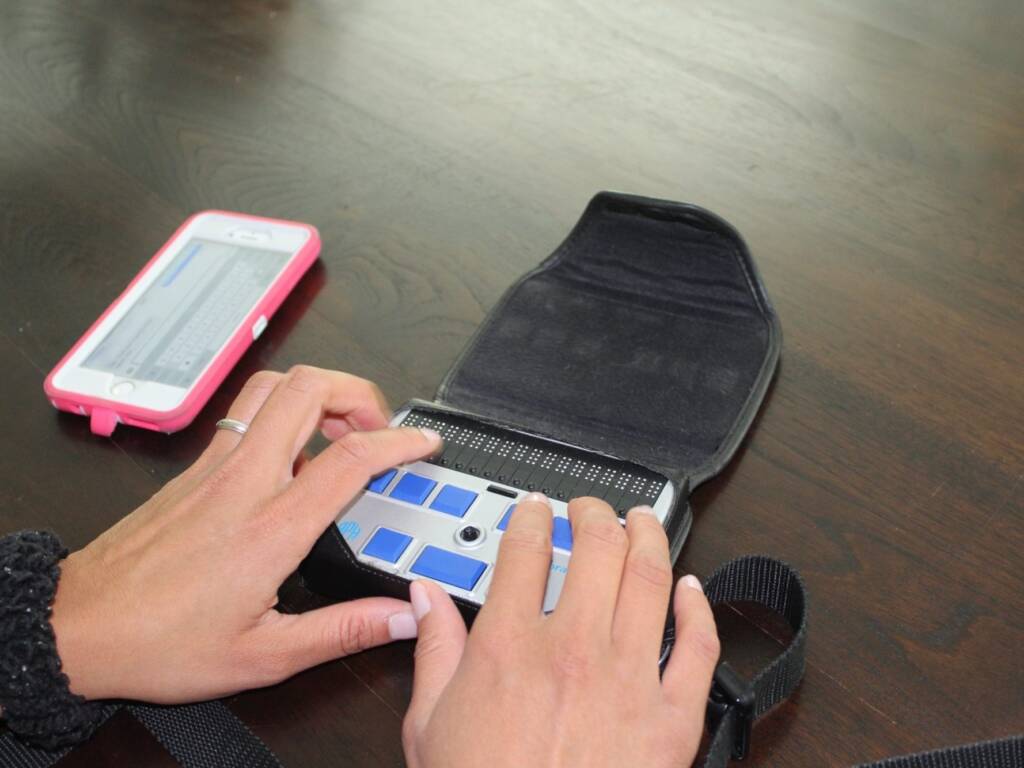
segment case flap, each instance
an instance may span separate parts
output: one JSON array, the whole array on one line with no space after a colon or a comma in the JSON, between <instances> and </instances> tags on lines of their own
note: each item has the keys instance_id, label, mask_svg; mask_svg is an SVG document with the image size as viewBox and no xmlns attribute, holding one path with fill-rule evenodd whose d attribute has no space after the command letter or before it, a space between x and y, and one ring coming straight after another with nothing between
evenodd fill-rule
<instances>
[{"instance_id":1,"label":"case flap","mask_svg":"<svg viewBox=\"0 0 1024 768\"><path fill-rule=\"evenodd\" d=\"M513 285L490 313L438 389L437 401L455 408L487 416L524 430L639 463L694 485L717 473L731 457L756 413L777 363L782 338L779 323L744 241L726 221L697 206L602 191L594 197L572 232L548 259Z\"/></svg>"}]
</instances>

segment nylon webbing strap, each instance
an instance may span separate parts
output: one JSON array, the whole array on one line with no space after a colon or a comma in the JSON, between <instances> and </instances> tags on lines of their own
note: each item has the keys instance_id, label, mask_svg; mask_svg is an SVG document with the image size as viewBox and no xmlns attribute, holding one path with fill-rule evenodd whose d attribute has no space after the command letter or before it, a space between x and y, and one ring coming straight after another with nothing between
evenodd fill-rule
<instances>
[{"instance_id":1,"label":"nylon webbing strap","mask_svg":"<svg viewBox=\"0 0 1024 768\"><path fill-rule=\"evenodd\" d=\"M878 762L861 764L855 768L1021 768L1024 764L1024 734L1011 737L913 754L906 756L888 758Z\"/></svg>"},{"instance_id":2,"label":"nylon webbing strap","mask_svg":"<svg viewBox=\"0 0 1024 768\"><path fill-rule=\"evenodd\" d=\"M281 768L280 762L265 744L221 702L214 701L182 706L165 706L133 704L128 708L184 768Z\"/></svg>"},{"instance_id":3,"label":"nylon webbing strap","mask_svg":"<svg viewBox=\"0 0 1024 768\"><path fill-rule=\"evenodd\" d=\"M740 601L757 603L774 611L786 620L794 634L787 648L757 675L751 683L755 696L755 717L759 717L777 704L788 698L802 680L805 666L805 650L807 631L807 591L797 571L784 562L769 557L756 555L739 558L723 565L703 585L711 606Z\"/></svg>"},{"instance_id":4,"label":"nylon webbing strap","mask_svg":"<svg viewBox=\"0 0 1024 768\"><path fill-rule=\"evenodd\" d=\"M804 585L797 572L785 563L765 556L748 556L730 562L719 568L705 583L705 591L712 605L741 601L755 602L774 611L786 620L793 631L793 637L782 653L746 684L724 661L716 671L708 707L708 724L711 738L704 765L708 768L722 768L732 759L740 759L750 745L750 727L754 720L788 697L801 681L805 666L808 596ZM860 765L856 768L1024 768L1024 734L1003 739L976 743L887 759L874 763Z\"/></svg>"},{"instance_id":5,"label":"nylon webbing strap","mask_svg":"<svg viewBox=\"0 0 1024 768\"><path fill-rule=\"evenodd\" d=\"M784 651L747 683L723 661L716 670L708 706L708 725L711 737L704 765L708 768L723 768L730 760L745 754L750 742L750 730L754 720L788 697L800 682L804 673L808 596L798 573L785 563L765 556L746 556L723 565L705 582L704 589L712 606L732 602L754 602L775 611L789 623L794 635ZM275 755L221 701L169 707L131 703L128 708L184 768L282 768ZM1024 734L1013 737L904 756L861 765L856 768L1024 768ZM0 766L7 768L48 768L70 750L52 752L27 746L9 733L0 734ZM666 633L662 662L666 660L674 639L671 625ZM111 704L104 716L110 717L119 707Z\"/></svg>"},{"instance_id":6,"label":"nylon webbing strap","mask_svg":"<svg viewBox=\"0 0 1024 768\"><path fill-rule=\"evenodd\" d=\"M221 702L214 701L190 705L166 706L131 704L126 707L152 734L184 768L281 768L280 762L265 744ZM0 765L4 768L48 768L70 751L70 747L56 752L29 746L9 733L0 734ZM104 719L110 718L119 708L116 704L107 708Z\"/></svg>"},{"instance_id":7,"label":"nylon webbing strap","mask_svg":"<svg viewBox=\"0 0 1024 768\"><path fill-rule=\"evenodd\" d=\"M0 765L12 768L48 768L60 758L70 750L50 751L27 746L15 738L9 731L0 735Z\"/></svg>"},{"instance_id":8,"label":"nylon webbing strap","mask_svg":"<svg viewBox=\"0 0 1024 768\"><path fill-rule=\"evenodd\" d=\"M723 565L705 581L704 590L712 606L734 602L753 602L774 611L786 620L793 632L792 638L785 649L747 683L725 662L721 662L715 673L708 709L708 724L711 740L704 764L709 768L722 768L731 758L742 759L749 748L751 728L754 720L790 696L802 679L805 666L805 648L807 632L807 593L799 574L786 563L769 557L754 555L736 559Z\"/></svg>"},{"instance_id":9,"label":"nylon webbing strap","mask_svg":"<svg viewBox=\"0 0 1024 768\"><path fill-rule=\"evenodd\" d=\"M27 746L16 738L8 731L0 735L0 766L15 768L48 768L60 758L70 750L50 751Z\"/></svg>"}]
</instances>

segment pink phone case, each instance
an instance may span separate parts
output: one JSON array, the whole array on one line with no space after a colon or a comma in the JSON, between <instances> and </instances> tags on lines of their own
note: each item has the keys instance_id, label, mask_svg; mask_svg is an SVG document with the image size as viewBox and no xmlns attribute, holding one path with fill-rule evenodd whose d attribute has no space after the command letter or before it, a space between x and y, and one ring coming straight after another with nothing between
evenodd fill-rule
<instances>
[{"instance_id":1,"label":"pink phone case","mask_svg":"<svg viewBox=\"0 0 1024 768\"><path fill-rule=\"evenodd\" d=\"M320 251L321 243L317 228L307 224L215 210L198 212L187 219L133 279L122 293L102 314L65 355L49 374L44 383L44 390L55 407L61 410L89 416L91 432L109 437L118 423L169 433L179 430L189 425L254 340L252 328L261 315L269 321L276 310L316 259ZM54 376L108 315L126 296L147 271L151 269L181 232L199 215L211 213L227 215L251 221L299 226L309 231L310 237L258 304L254 307L220 354L193 385L180 405L171 411L157 411L63 390L54 385Z\"/></svg>"}]
</instances>

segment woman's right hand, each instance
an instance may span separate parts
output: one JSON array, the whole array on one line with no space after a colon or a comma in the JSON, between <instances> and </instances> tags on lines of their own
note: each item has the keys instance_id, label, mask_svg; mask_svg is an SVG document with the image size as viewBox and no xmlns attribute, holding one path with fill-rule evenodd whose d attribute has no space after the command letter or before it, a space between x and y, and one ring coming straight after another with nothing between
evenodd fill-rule
<instances>
[{"instance_id":1,"label":"woman's right hand","mask_svg":"<svg viewBox=\"0 0 1024 768\"><path fill-rule=\"evenodd\" d=\"M720 652L712 611L695 576L684 577L675 593L676 646L662 678L657 663L673 580L665 531L648 507L630 511L624 529L607 503L591 498L573 500L568 507L574 538L573 556L556 611L545 617L541 609L551 558L552 513L547 501L533 493L517 506L502 540L494 578L485 603L468 637L461 616L446 592L432 582L418 581L411 585L411 600L419 628L413 695L402 731L407 759L412 768L475 766L675 766L691 764L699 745L712 675Z\"/></svg>"}]
</instances>

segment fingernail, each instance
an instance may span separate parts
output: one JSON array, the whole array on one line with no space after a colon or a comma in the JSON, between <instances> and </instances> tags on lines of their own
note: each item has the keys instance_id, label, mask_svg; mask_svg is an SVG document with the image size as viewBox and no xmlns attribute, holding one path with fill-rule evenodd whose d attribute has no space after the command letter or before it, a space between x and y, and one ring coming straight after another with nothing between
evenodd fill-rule
<instances>
[{"instance_id":1,"label":"fingernail","mask_svg":"<svg viewBox=\"0 0 1024 768\"><path fill-rule=\"evenodd\" d=\"M646 505L641 505L632 508L629 512L631 514L642 514L655 515L654 509L650 506Z\"/></svg>"},{"instance_id":2,"label":"fingernail","mask_svg":"<svg viewBox=\"0 0 1024 768\"><path fill-rule=\"evenodd\" d=\"M413 614L417 622L421 621L424 616L428 614L431 608L430 600L425 585L419 581L415 581L410 586L410 601L412 605Z\"/></svg>"},{"instance_id":3,"label":"fingernail","mask_svg":"<svg viewBox=\"0 0 1024 768\"><path fill-rule=\"evenodd\" d=\"M388 619L388 626L389 634L392 640L402 640L416 638L418 631L417 621L412 612L405 611L391 615Z\"/></svg>"},{"instance_id":4,"label":"fingernail","mask_svg":"<svg viewBox=\"0 0 1024 768\"><path fill-rule=\"evenodd\" d=\"M439 444L443 441L441 435L435 431L427 428L419 427L420 431L428 441L434 444Z\"/></svg>"},{"instance_id":5,"label":"fingernail","mask_svg":"<svg viewBox=\"0 0 1024 768\"><path fill-rule=\"evenodd\" d=\"M544 494L539 492L530 492L523 497L523 501L528 502L549 505L548 497Z\"/></svg>"},{"instance_id":6,"label":"fingernail","mask_svg":"<svg viewBox=\"0 0 1024 768\"><path fill-rule=\"evenodd\" d=\"M683 577L680 582L688 587L695 589L703 593L702 585L700 581L696 576L691 574Z\"/></svg>"}]
</instances>

